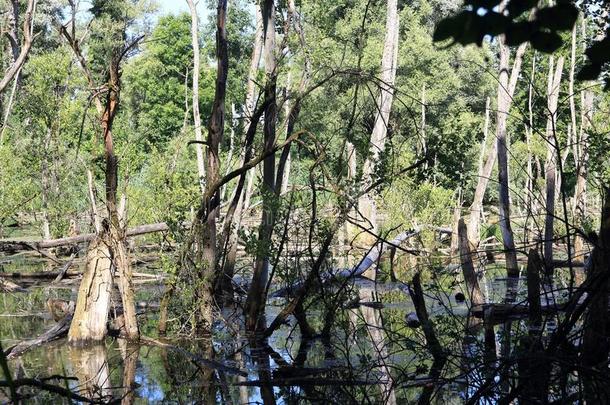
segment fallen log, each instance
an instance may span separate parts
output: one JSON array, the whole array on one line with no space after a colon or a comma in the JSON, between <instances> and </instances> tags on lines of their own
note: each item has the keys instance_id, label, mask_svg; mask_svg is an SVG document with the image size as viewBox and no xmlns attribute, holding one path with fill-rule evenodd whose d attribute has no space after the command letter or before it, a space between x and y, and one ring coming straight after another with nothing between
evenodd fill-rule
<instances>
[{"instance_id":1,"label":"fallen log","mask_svg":"<svg viewBox=\"0 0 610 405\"><path fill-rule=\"evenodd\" d=\"M0 272L0 278L7 278L32 279L55 279L62 274L62 271L50 271L46 272ZM65 278L76 277L82 275L82 271L72 270L66 270L62 277Z\"/></svg>"},{"instance_id":2,"label":"fallen log","mask_svg":"<svg viewBox=\"0 0 610 405\"><path fill-rule=\"evenodd\" d=\"M248 386L252 387L269 386L283 387L290 386L362 386L379 384L379 381L354 380L336 379L332 379L321 377L313 377L311 378L291 378L281 379L259 380L240 381L233 384L235 386Z\"/></svg>"},{"instance_id":3,"label":"fallen log","mask_svg":"<svg viewBox=\"0 0 610 405\"><path fill-rule=\"evenodd\" d=\"M25 340L7 349L4 353L9 360L20 356L26 352L36 347L52 341L60 339L67 336L73 318L75 307L75 303L61 300L49 300L53 302L47 302L47 306L50 310L52 315L57 322L54 326L37 337L33 339ZM220 368L219 364L226 368L222 370L229 373L238 370L210 360L206 362L200 359L202 364L215 365ZM65 305L65 316L59 320L56 316L59 311L54 311L53 306L57 307ZM156 308L155 304L140 302L137 305L138 308ZM120 335L120 328L111 328L109 330L109 334ZM151 343L155 339L143 338L143 343ZM123 316L120 315L113 320L117 320ZM113 325L112 320L109 324ZM114 315L112 311L109 314Z\"/></svg>"},{"instance_id":4,"label":"fallen log","mask_svg":"<svg viewBox=\"0 0 610 405\"><path fill-rule=\"evenodd\" d=\"M0 272L0 279L5 279L9 278L16 279L54 279L55 283L61 275L61 279L77 277L82 275L84 271L76 270L66 270L64 271L60 269L59 271L37 272ZM156 274L140 272L135 272L131 275L136 279L140 278L152 281L162 281L166 276L163 274Z\"/></svg>"},{"instance_id":5,"label":"fallen log","mask_svg":"<svg viewBox=\"0 0 610 405\"><path fill-rule=\"evenodd\" d=\"M6 350L5 353L7 359L15 358L21 355L27 351L35 347L61 338L67 335L71 323L74 310L74 307L72 303L71 311L53 327L34 339L26 340L21 342L15 346Z\"/></svg>"},{"instance_id":6,"label":"fallen log","mask_svg":"<svg viewBox=\"0 0 610 405\"><path fill-rule=\"evenodd\" d=\"M487 311L489 320L495 324L504 322L510 319L521 319L528 318L530 314L530 309L528 304L490 303L472 307L471 313L474 317L482 319L485 318L485 314ZM542 305L539 310L543 314L551 314L565 310L567 306L566 304L554 304L550 305Z\"/></svg>"},{"instance_id":7,"label":"fallen log","mask_svg":"<svg viewBox=\"0 0 610 405\"><path fill-rule=\"evenodd\" d=\"M3 388L10 387L17 388L27 386L37 388L41 390L60 395L62 397L81 402L81 403L100 404L106 404L109 402L104 399L100 400L90 399L68 389L58 385L48 383L48 381L52 379L71 380L72 378L58 376L54 376L43 379L29 378L22 378L11 380L13 381L0 380L0 387Z\"/></svg>"},{"instance_id":8,"label":"fallen log","mask_svg":"<svg viewBox=\"0 0 610 405\"><path fill-rule=\"evenodd\" d=\"M78 244L91 241L96 237L96 233L90 233L69 237L56 239L35 241L15 240L0 240L0 251L38 250ZM165 222L159 223L142 225L127 229L126 236L130 237L159 232L167 232L170 228ZM184 226L188 226L188 224L184 224Z\"/></svg>"},{"instance_id":9,"label":"fallen log","mask_svg":"<svg viewBox=\"0 0 610 405\"><path fill-rule=\"evenodd\" d=\"M374 264L378 262L379 258L383 253L391 248L399 247L403 242L419 234L420 230L417 229L413 230L409 230L400 234L390 241L382 241L373 246L360 262L351 269L336 269L321 275L321 279L323 283L333 280L344 280L361 276ZM285 297L300 289L303 283L299 282L278 290L269 295L272 298Z\"/></svg>"},{"instance_id":10,"label":"fallen log","mask_svg":"<svg viewBox=\"0 0 610 405\"><path fill-rule=\"evenodd\" d=\"M26 292L27 290L16 284L10 281L0 279L0 292Z\"/></svg>"}]
</instances>

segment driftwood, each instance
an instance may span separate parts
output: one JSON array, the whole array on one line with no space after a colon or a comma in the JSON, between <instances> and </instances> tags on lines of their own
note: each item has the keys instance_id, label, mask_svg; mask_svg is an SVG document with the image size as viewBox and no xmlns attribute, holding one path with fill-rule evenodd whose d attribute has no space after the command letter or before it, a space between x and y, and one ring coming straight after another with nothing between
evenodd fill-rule
<instances>
[{"instance_id":1,"label":"driftwood","mask_svg":"<svg viewBox=\"0 0 610 405\"><path fill-rule=\"evenodd\" d=\"M56 283L60 282L64 277L74 261L75 256L74 252L68 261L59 269L59 273L57 277L55 278L53 282Z\"/></svg>"},{"instance_id":2,"label":"driftwood","mask_svg":"<svg viewBox=\"0 0 610 405\"><path fill-rule=\"evenodd\" d=\"M32 241L10 240L0 240L0 251L40 250L78 244L91 241L96 237L96 233L89 233L70 237L48 240ZM126 231L126 236L130 237L152 233L161 232L167 232L170 228L165 222L161 223L142 225L131 228Z\"/></svg>"}]
</instances>

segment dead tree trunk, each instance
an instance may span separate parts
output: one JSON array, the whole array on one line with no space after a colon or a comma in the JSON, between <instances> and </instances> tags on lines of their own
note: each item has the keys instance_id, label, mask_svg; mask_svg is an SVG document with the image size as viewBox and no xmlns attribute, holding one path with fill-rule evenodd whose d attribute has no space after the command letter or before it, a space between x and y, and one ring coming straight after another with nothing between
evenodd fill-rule
<instances>
[{"instance_id":1,"label":"dead tree trunk","mask_svg":"<svg viewBox=\"0 0 610 405\"><path fill-rule=\"evenodd\" d=\"M35 36L33 33L33 23L34 15L37 3L37 0L28 0L26 11L24 16L23 27L23 42L20 44L16 31L7 35L11 44L14 60L5 72L4 76L0 80L0 95L8 85L18 74L24 64L29 53ZM12 14L15 19L15 25L18 25L19 1L12 0Z\"/></svg>"},{"instance_id":2,"label":"dead tree trunk","mask_svg":"<svg viewBox=\"0 0 610 405\"><path fill-rule=\"evenodd\" d=\"M577 135L576 125L574 128L575 142L574 154L576 166L576 183L573 201L573 220L575 228L580 231L585 220L586 214L587 187L588 169L587 163L589 156L589 146L588 133L592 121L593 109L593 92L584 89L581 93L581 98L580 127ZM578 260L583 260L585 253L585 242L583 236L577 231L574 241L574 258ZM583 19L583 38L585 34L585 22Z\"/></svg>"},{"instance_id":3,"label":"dead tree trunk","mask_svg":"<svg viewBox=\"0 0 610 405\"><path fill-rule=\"evenodd\" d=\"M42 145L41 152L42 150L41 163L41 191L42 213L43 217L42 228L43 239L47 240L51 239L49 214L48 210L48 206L50 190L49 177L50 177L49 168L51 136L51 126L49 125L42 140Z\"/></svg>"},{"instance_id":4,"label":"dead tree trunk","mask_svg":"<svg viewBox=\"0 0 610 405\"><path fill-rule=\"evenodd\" d=\"M397 8L397 0L388 0L386 10L386 28L381 67L381 74L380 93L377 100L377 112L369 143L369 155L363 165L363 180L366 185L370 184L375 168L385 148L389 120L394 94L394 86L397 67L397 62L399 35L399 18ZM360 196L358 209L364 221L364 226L370 230L373 234L377 233L377 208L372 192ZM371 278L375 277L374 268L364 276Z\"/></svg>"},{"instance_id":5,"label":"dead tree trunk","mask_svg":"<svg viewBox=\"0 0 610 405\"><path fill-rule=\"evenodd\" d=\"M556 182L557 160L559 158L556 132L557 126L557 111L560 85L564 61L563 57L558 58L556 67L554 64L554 59L551 55L548 77L547 100L547 107L549 116L547 120L546 130L547 154L545 167L546 177L546 212L545 223L544 254L545 266L547 279L552 278L553 266L554 219L555 215Z\"/></svg>"},{"instance_id":6,"label":"dead tree trunk","mask_svg":"<svg viewBox=\"0 0 610 405\"><path fill-rule=\"evenodd\" d=\"M464 278L471 301L471 306L475 306L483 304L485 302L485 298L480 288L472 259L469 242L468 240L466 226L463 219L459 219L458 227L460 259Z\"/></svg>"},{"instance_id":7,"label":"dead tree trunk","mask_svg":"<svg viewBox=\"0 0 610 405\"><path fill-rule=\"evenodd\" d=\"M110 265L105 264L98 269L97 263L102 252L98 249L98 256L90 257L87 265L95 269L91 278L83 277L80 292L100 291L112 276L112 271L116 270L123 305L125 334L130 339L139 339L139 331L136 317L135 302L132 281L132 273L129 263L125 240L125 230L121 227L117 204L118 170L118 159L114 151L112 128L119 104L119 98L121 86L121 78L120 64L127 51L136 44L137 40L129 45L122 44L111 49L108 62L107 81L104 87L105 93L104 104L99 99L99 93L94 97L100 117L104 144L105 170L105 194L108 219L103 227L105 228L94 243L98 246L103 243L108 250L106 255L110 261ZM80 293L73 321L74 325L90 325L85 329L78 327L70 336L70 340L76 342L101 339L100 333L106 331L106 318L91 313L87 298L80 299ZM72 36L62 25L59 30L70 44L89 82L93 84L93 76L89 70L86 61L74 36L75 29L72 24ZM97 299L99 308L108 307L111 297L101 294ZM72 4L72 13L76 14L75 6ZM99 276L93 277L100 272Z\"/></svg>"},{"instance_id":8,"label":"dead tree trunk","mask_svg":"<svg viewBox=\"0 0 610 405\"><path fill-rule=\"evenodd\" d=\"M534 207L535 201L534 194L535 180L533 176L533 164L532 141L534 132L533 129L533 106L534 84L536 68L536 52L534 52L532 58L532 65L528 88L528 121L526 129L527 158L526 181L526 193L527 191L525 207L526 205L527 215L524 228L524 244L529 244L530 238L529 219L534 216L537 211Z\"/></svg>"},{"instance_id":9,"label":"dead tree trunk","mask_svg":"<svg viewBox=\"0 0 610 405\"><path fill-rule=\"evenodd\" d=\"M501 42L501 55L504 54L503 64L500 68L500 72L504 71L505 87L501 82L498 86L496 124L496 139L492 142L492 146L489 151L484 165L480 167L478 179L472 204L470 208L470 215L468 225L468 237L474 249L479 246L480 235L479 226L482 214L484 196L491 176L496 159L499 153L498 148L498 142L503 133L506 138L506 118L511 105L517 82L519 76L521 71L521 63L528 43L525 43L516 50L512 68L510 74L510 80L508 80L508 65L509 49ZM500 109L502 103L504 110Z\"/></svg>"},{"instance_id":10,"label":"dead tree trunk","mask_svg":"<svg viewBox=\"0 0 610 405\"><path fill-rule=\"evenodd\" d=\"M196 144L195 144L197 160L198 177L202 195L205 191L205 167L203 145L202 127L199 106L199 89L200 67L199 27L199 21L196 6L194 0L186 0L191 14L191 35L193 51L192 87L192 99L193 121Z\"/></svg>"},{"instance_id":11,"label":"dead tree trunk","mask_svg":"<svg viewBox=\"0 0 610 405\"><path fill-rule=\"evenodd\" d=\"M510 49L505 43L505 37L501 35L499 40L500 50L500 59L498 87L498 91L496 127L497 140L498 168L500 226L503 238L503 242L506 260L507 273L509 277L518 277L519 271L515 247L514 237L511 224L510 213L509 179L508 166L508 148L509 144L507 138L507 120L512 99L511 89L509 79L509 67Z\"/></svg>"},{"instance_id":12,"label":"dead tree trunk","mask_svg":"<svg viewBox=\"0 0 610 405\"><path fill-rule=\"evenodd\" d=\"M107 334L107 324L110 305L110 297L113 284L111 270L112 264L109 247L105 242L106 234L104 233L90 244L87 256L87 265L79 289L74 316L68 334L69 341L78 343L93 340L103 340Z\"/></svg>"}]
</instances>

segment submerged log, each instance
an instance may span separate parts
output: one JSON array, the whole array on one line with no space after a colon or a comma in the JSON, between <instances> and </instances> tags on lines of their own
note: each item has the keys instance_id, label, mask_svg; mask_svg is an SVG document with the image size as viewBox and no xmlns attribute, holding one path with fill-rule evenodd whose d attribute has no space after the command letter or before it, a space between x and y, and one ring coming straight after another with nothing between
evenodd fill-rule
<instances>
[{"instance_id":1,"label":"submerged log","mask_svg":"<svg viewBox=\"0 0 610 405\"><path fill-rule=\"evenodd\" d=\"M530 314L530 309L529 305L523 304L499 303L487 303L489 304L478 305L471 308L471 313L474 317L491 321L495 324L499 323L503 323L508 320L529 318ZM551 314L565 310L567 305L565 304L553 304L551 305L544 305L540 307L540 314ZM487 318L484 314L489 310Z\"/></svg>"}]
</instances>

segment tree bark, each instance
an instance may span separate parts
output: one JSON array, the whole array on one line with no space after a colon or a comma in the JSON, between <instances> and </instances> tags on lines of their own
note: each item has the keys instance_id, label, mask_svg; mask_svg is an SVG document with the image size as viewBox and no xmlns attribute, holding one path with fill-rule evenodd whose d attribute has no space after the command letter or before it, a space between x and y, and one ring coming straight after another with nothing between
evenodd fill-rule
<instances>
[{"instance_id":1,"label":"tree bark","mask_svg":"<svg viewBox=\"0 0 610 405\"><path fill-rule=\"evenodd\" d=\"M38 0L28 0L26 11L24 16L23 27L23 43L19 45L19 40L13 32L14 37L10 35L9 36L13 53L13 61L6 71L4 75L0 80L0 95L8 85L18 74L24 64L29 53L35 36L33 32L33 22L37 1ZM18 16L19 2L15 0L12 0L13 14L15 20L15 24L18 24ZM16 49L20 49L17 54Z\"/></svg>"},{"instance_id":2,"label":"tree bark","mask_svg":"<svg viewBox=\"0 0 610 405\"><path fill-rule=\"evenodd\" d=\"M512 83L509 82L509 67L510 49L505 43L505 36L500 36L499 41L500 53L499 76L496 126L498 163L498 167L500 226L501 229L506 260L507 273L509 277L518 277L519 271L515 247L514 237L510 220L510 207L509 184L508 159L507 120L512 99L511 87Z\"/></svg>"},{"instance_id":3,"label":"tree bark","mask_svg":"<svg viewBox=\"0 0 610 405\"><path fill-rule=\"evenodd\" d=\"M267 250L270 245L274 220L275 180L275 154L270 154L263 162L263 182L260 187L263 200L262 220L259 229L259 247L256 256L252 280L247 297L245 310L247 330L252 331L265 327L260 322L266 299L264 292L268 281L269 271L269 256ZM264 39L264 53L266 80L265 93L265 100L270 101L265 110L264 125L264 151L270 151L275 144L277 111L276 96L277 78L275 48L275 5L274 0L266 0L261 3Z\"/></svg>"},{"instance_id":4,"label":"tree bark","mask_svg":"<svg viewBox=\"0 0 610 405\"><path fill-rule=\"evenodd\" d=\"M369 143L369 155L363 165L363 179L366 185L372 183L375 166L379 161L384 150L387 136L389 119L393 100L395 79L397 67L397 61L399 38L399 19L397 7L397 0L388 0L386 10L386 28L381 67L381 74L380 93L377 100L377 112ZM377 207L372 193L368 193L361 196L359 200L359 211L364 221L364 226L370 229L373 234L377 233ZM364 276L375 278L374 268Z\"/></svg>"},{"instance_id":5,"label":"tree bark","mask_svg":"<svg viewBox=\"0 0 610 405\"><path fill-rule=\"evenodd\" d=\"M586 217L587 184L588 172L587 162L589 157L589 136L588 132L592 122L593 110L593 93L589 90L582 90L581 97L580 127L577 136L576 127L574 127L575 142L575 146L574 154L576 162L576 183L573 201L573 220L575 228L580 232ZM574 258L583 260L585 253L585 240L581 234L577 233L574 240ZM583 18L583 38L585 34L585 23Z\"/></svg>"},{"instance_id":6,"label":"tree bark","mask_svg":"<svg viewBox=\"0 0 610 405\"><path fill-rule=\"evenodd\" d=\"M465 282L471 301L471 305L474 306L480 305L485 302L485 298L480 288L472 259L472 255L467 235L467 231L465 223L463 219L459 219L458 227L459 243L459 249L462 269Z\"/></svg>"},{"instance_id":7,"label":"tree bark","mask_svg":"<svg viewBox=\"0 0 610 405\"><path fill-rule=\"evenodd\" d=\"M205 177L206 175L204 158L202 128L199 106L199 89L200 67L199 27L199 21L196 6L194 0L186 0L191 14L191 33L193 52L192 87L192 99L193 121L196 142L195 146L196 150L198 175L200 187L202 194L205 192Z\"/></svg>"},{"instance_id":8,"label":"tree bark","mask_svg":"<svg viewBox=\"0 0 610 405\"><path fill-rule=\"evenodd\" d=\"M202 202L197 214L195 228L196 236L199 240L197 259L200 280L199 303L199 320L198 325L202 332L211 333L213 319L214 291L217 274L217 231L216 222L220 208L220 188L216 186L220 177L220 166L219 149L224 133L226 90L228 71L228 56L226 24L227 0L219 0L217 4L216 33L216 44L217 74L215 84L215 95L208 127L206 163L206 172L205 191ZM196 15L195 5L192 0L187 0L191 9L191 14Z\"/></svg>"},{"instance_id":9,"label":"tree bark","mask_svg":"<svg viewBox=\"0 0 610 405\"><path fill-rule=\"evenodd\" d=\"M510 75L510 80L507 79L508 59L509 48L500 41L501 56L503 53L505 58L504 63L500 68L500 72L505 71L505 78L507 83L503 86L501 82L498 88L498 102L496 118L496 138L493 142L486 159L485 164L480 171L472 204L470 208L470 214L468 226L468 236L473 248L478 248L480 236L479 226L482 213L484 195L489 183L498 153L498 141L501 136L501 131L506 132L506 117L510 108L518 79L520 74L522 61L527 45L527 43L522 44L516 51ZM504 105L505 111L500 110L501 101ZM504 111L506 114L500 114Z\"/></svg>"},{"instance_id":10,"label":"tree bark","mask_svg":"<svg viewBox=\"0 0 610 405\"><path fill-rule=\"evenodd\" d=\"M90 244L87 256L87 265L79 289L74 316L67 336L70 342L80 343L92 340L103 340L107 334L107 323L110 306L110 297L112 289L112 278L111 269L112 263L109 248L104 238L98 238Z\"/></svg>"},{"instance_id":11,"label":"tree bark","mask_svg":"<svg viewBox=\"0 0 610 405\"><path fill-rule=\"evenodd\" d=\"M545 226L544 249L544 259L547 279L552 276L553 270L553 253L554 231L555 205L556 193L556 177L558 153L558 145L556 144L557 116L557 112L560 84L564 61L563 57L558 58L556 66L554 66L554 59L551 55L548 77L547 100L548 117L546 129L547 153L545 168L546 180L546 207Z\"/></svg>"}]
</instances>

